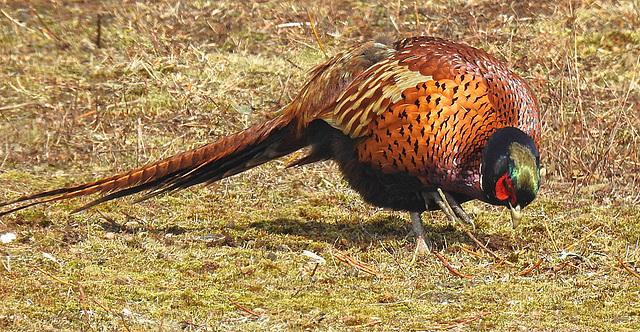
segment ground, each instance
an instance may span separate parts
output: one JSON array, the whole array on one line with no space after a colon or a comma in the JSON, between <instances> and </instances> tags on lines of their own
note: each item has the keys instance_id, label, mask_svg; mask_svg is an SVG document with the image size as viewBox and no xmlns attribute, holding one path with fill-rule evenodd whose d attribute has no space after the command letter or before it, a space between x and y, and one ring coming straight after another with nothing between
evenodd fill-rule
<instances>
[{"instance_id":1,"label":"ground","mask_svg":"<svg viewBox=\"0 0 640 332\"><path fill-rule=\"evenodd\" d=\"M506 210L476 202L463 204L477 222L472 234L506 260L499 260L477 245L459 225L448 222L440 212L424 214L427 236L443 260L428 252L411 264L414 246L408 214L368 206L343 181L335 164L328 162L286 169L287 157L207 187L199 186L138 203L133 198L113 201L80 213L70 214L88 198L41 205L0 218L0 233L8 241L0 244L0 330L97 331L255 330L366 331L450 329L517 331L631 331L640 329L640 277L637 273L640 235L639 183L640 73L640 4L636 1L363 1L125 1L3 1L0 13L0 201L114 174L202 144L275 116L296 94L310 69L329 55L378 36L434 35L473 45L495 55L527 80L539 99L543 120L543 186L519 228L512 230Z\"/></svg>"}]
</instances>

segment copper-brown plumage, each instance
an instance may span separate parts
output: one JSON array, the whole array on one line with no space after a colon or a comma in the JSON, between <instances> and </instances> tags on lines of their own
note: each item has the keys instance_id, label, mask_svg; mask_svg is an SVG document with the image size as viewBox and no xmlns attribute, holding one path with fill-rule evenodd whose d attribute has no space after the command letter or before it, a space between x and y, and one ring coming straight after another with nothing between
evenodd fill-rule
<instances>
[{"instance_id":1,"label":"copper-brown plumage","mask_svg":"<svg viewBox=\"0 0 640 332\"><path fill-rule=\"evenodd\" d=\"M144 198L202 183L210 183L311 145L310 154L294 163L298 165L325 159L336 160L349 183L368 201L375 205L414 212L438 208L434 202L426 199L424 194L440 188L459 201L478 199L494 204L507 195L514 201L518 188L501 187L512 182L503 180L495 190L482 187L480 169L486 142L499 128L512 127L522 130L536 159L540 141L540 122L537 104L531 90L524 81L487 53L468 46L430 37L413 37L396 42L393 46L374 42L364 43L331 58L313 69L307 82L293 101L285 107L279 117L203 146L128 172L85 184L21 197L2 205L34 201L5 211L0 215L43 202L99 193L104 196L77 210L81 210L108 200L141 192L148 192ZM531 184L537 193L537 184Z\"/></svg>"}]
</instances>

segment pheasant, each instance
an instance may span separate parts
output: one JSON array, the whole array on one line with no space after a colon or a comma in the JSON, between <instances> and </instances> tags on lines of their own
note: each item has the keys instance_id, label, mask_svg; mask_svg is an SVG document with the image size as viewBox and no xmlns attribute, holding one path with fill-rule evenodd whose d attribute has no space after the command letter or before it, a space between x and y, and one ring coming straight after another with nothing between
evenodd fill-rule
<instances>
[{"instance_id":1,"label":"pheasant","mask_svg":"<svg viewBox=\"0 0 640 332\"><path fill-rule=\"evenodd\" d=\"M400 40L391 45L381 42L365 42L330 58L311 70L310 77L298 94L282 111L278 117L205 145L127 172L88 183L23 196L0 205L13 207L0 213L4 215L36 204L98 193L104 195L73 211L78 212L112 199L144 192L140 200L203 183L209 184L304 148L312 147L307 155L293 162L290 166L331 159L337 162L346 180L366 201L376 206L409 212L414 233L419 239L425 234L420 214L425 211L451 208L456 217L471 221L459 204L474 199L511 208L514 227L521 215L520 211L536 197L540 184L539 150L541 137L540 113L533 92L525 81L487 53L472 47L438 38L421 36Z\"/></svg>"}]
</instances>

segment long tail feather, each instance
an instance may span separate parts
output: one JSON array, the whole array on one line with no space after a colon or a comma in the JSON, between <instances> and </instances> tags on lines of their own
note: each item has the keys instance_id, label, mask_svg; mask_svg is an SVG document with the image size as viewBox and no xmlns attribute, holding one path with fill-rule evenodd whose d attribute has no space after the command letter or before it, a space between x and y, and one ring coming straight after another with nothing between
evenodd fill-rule
<instances>
[{"instance_id":1,"label":"long tail feather","mask_svg":"<svg viewBox=\"0 0 640 332\"><path fill-rule=\"evenodd\" d=\"M73 211L78 212L110 200L142 192L149 191L140 201L160 194L189 187L201 183L211 183L226 177L236 174L304 147L306 140L298 140L293 132L290 118L281 117L256 125L236 134L205 145L133 170L89 183L28 195L0 204L4 206L33 201L1 212L0 216L42 203L99 193L105 195Z\"/></svg>"}]
</instances>

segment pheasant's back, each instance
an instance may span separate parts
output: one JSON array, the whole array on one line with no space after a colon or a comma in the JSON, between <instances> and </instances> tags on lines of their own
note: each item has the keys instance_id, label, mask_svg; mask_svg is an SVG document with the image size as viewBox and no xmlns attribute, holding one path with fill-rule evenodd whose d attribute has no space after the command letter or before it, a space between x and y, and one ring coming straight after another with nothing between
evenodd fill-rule
<instances>
[{"instance_id":1,"label":"pheasant's back","mask_svg":"<svg viewBox=\"0 0 640 332\"><path fill-rule=\"evenodd\" d=\"M540 139L540 124L538 107L531 91L524 81L487 53L468 46L429 37L415 37L396 43L396 54L374 65L351 83L329 112L325 113L324 120L358 141L355 147L358 160L385 174L405 173L419 179L425 187L438 187L479 199L484 198L481 191L479 171L483 148L487 140L497 129L509 126L517 127L532 137L538 147Z\"/></svg>"}]
</instances>

